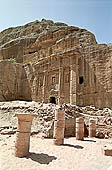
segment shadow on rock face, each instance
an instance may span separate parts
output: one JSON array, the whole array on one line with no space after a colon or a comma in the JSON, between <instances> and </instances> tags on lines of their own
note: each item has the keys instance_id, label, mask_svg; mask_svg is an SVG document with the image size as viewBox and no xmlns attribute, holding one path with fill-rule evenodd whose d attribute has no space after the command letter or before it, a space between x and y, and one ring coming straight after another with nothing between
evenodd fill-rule
<instances>
[{"instance_id":1,"label":"shadow on rock face","mask_svg":"<svg viewBox=\"0 0 112 170\"><path fill-rule=\"evenodd\" d=\"M29 154L27 157L28 160L29 158L36 162L40 163L41 164L48 164L54 160L55 160L58 158L54 156L49 156L48 154L40 153L32 153L34 152L30 153Z\"/></svg>"}]
</instances>

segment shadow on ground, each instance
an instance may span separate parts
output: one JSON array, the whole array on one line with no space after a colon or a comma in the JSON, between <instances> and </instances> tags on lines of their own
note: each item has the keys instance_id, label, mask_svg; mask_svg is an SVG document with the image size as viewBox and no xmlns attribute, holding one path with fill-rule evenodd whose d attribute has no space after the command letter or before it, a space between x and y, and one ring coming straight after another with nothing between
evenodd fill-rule
<instances>
[{"instance_id":1,"label":"shadow on ground","mask_svg":"<svg viewBox=\"0 0 112 170\"><path fill-rule=\"evenodd\" d=\"M55 160L58 158L54 156L49 156L48 154L40 153L36 153L30 152L28 156L27 157L28 160L29 158L36 162L40 163L41 164L48 164L54 160Z\"/></svg>"},{"instance_id":2,"label":"shadow on ground","mask_svg":"<svg viewBox=\"0 0 112 170\"><path fill-rule=\"evenodd\" d=\"M67 144L63 144L63 146L73 147L74 148L78 149L82 149L85 148L79 145L75 145Z\"/></svg>"},{"instance_id":3,"label":"shadow on ground","mask_svg":"<svg viewBox=\"0 0 112 170\"><path fill-rule=\"evenodd\" d=\"M95 140L89 139L85 139L82 141L93 142L97 142Z\"/></svg>"}]
</instances>

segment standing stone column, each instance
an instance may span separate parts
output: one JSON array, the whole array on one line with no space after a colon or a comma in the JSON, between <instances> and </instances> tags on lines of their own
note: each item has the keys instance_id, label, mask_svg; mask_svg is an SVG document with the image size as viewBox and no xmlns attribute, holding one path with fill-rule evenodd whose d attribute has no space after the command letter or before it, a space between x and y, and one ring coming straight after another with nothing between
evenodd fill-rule
<instances>
[{"instance_id":1,"label":"standing stone column","mask_svg":"<svg viewBox=\"0 0 112 170\"><path fill-rule=\"evenodd\" d=\"M30 139L31 127L32 121L34 117L34 115L26 114L16 114L16 115L18 119L18 127L16 135L16 139L15 150L15 156L18 157L24 157L28 155L29 151L30 143Z\"/></svg>"},{"instance_id":2,"label":"standing stone column","mask_svg":"<svg viewBox=\"0 0 112 170\"><path fill-rule=\"evenodd\" d=\"M76 140L83 140L84 138L84 119L81 117L77 118L76 119Z\"/></svg>"},{"instance_id":3,"label":"standing stone column","mask_svg":"<svg viewBox=\"0 0 112 170\"><path fill-rule=\"evenodd\" d=\"M89 122L89 137L95 137L96 135L96 123L94 119L90 119Z\"/></svg>"},{"instance_id":4,"label":"standing stone column","mask_svg":"<svg viewBox=\"0 0 112 170\"><path fill-rule=\"evenodd\" d=\"M55 110L55 114L54 129L54 135L53 136L54 140L54 144L56 145L60 145L64 143L64 136L65 122L65 114L64 110L58 109L59 110Z\"/></svg>"}]
</instances>

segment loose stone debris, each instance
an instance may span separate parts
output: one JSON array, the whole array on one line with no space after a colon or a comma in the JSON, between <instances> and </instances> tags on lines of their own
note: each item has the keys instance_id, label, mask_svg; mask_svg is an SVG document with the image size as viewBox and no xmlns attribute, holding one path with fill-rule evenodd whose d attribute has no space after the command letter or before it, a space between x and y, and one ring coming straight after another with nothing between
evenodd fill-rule
<instances>
[{"instance_id":1,"label":"loose stone debris","mask_svg":"<svg viewBox=\"0 0 112 170\"><path fill-rule=\"evenodd\" d=\"M0 121L1 119L0 126L0 134L8 134L10 135L16 133L17 129L17 121L16 114L20 113L25 114L34 114L36 115L32 123L31 135L37 134L37 135L49 138L53 138L54 121L55 117L55 109L59 108L60 107L58 105L52 104L50 103L46 104L34 102L17 101L13 101L11 102L0 102ZM75 105L64 104L60 106L61 107L65 110L65 137L71 136L75 136L75 119L79 117L83 117L85 122L85 128L86 134L88 137L89 129L89 119L93 118L96 122L96 137L101 138L112 138L112 110L108 108L100 109L96 108L93 106L80 107Z\"/></svg>"}]
</instances>

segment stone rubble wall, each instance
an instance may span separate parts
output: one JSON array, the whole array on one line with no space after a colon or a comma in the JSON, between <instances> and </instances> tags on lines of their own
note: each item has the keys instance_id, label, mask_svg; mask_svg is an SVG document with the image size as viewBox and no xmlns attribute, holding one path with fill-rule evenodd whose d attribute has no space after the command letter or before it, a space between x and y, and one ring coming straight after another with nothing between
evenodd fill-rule
<instances>
[{"instance_id":1,"label":"stone rubble wall","mask_svg":"<svg viewBox=\"0 0 112 170\"><path fill-rule=\"evenodd\" d=\"M17 119L15 115L15 114L22 113L31 114L35 114L36 116L32 123L32 128L31 133L32 135L36 134L40 136L51 138L53 137L54 122L55 110L55 109L59 107L59 106L52 104L45 104L34 102L13 101L11 102L0 102L0 118L1 122L0 129L0 133L5 135L6 134L13 134L16 132L17 128ZM89 135L88 134L89 121L92 117L92 119L96 120L96 137L105 138L112 138L112 110L108 108L101 109L97 109L96 107L91 106L81 107L73 105L65 105L65 104L60 107L64 108L65 112L65 137L75 136L75 119L78 117L82 117L84 118L85 126L85 136Z\"/></svg>"}]
</instances>

